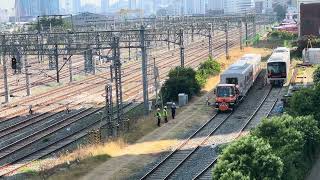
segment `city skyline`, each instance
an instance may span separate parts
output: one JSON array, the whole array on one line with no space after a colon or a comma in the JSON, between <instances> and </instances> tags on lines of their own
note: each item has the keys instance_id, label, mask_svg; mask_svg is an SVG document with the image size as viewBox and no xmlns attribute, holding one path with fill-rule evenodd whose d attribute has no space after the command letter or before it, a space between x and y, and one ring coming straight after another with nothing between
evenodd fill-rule
<instances>
[{"instance_id":1,"label":"city skyline","mask_svg":"<svg viewBox=\"0 0 320 180\"><path fill-rule=\"evenodd\" d=\"M14 8L15 2L14 0L0 0L3 1L2 4L1 10L2 9L10 9ZM81 0L81 5L89 4L93 4L97 6L100 6L101 2L101 0ZM59 3L61 8L65 8L65 1L67 0L59 0ZM110 0L110 4L113 4L119 0Z\"/></svg>"}]
</instances>

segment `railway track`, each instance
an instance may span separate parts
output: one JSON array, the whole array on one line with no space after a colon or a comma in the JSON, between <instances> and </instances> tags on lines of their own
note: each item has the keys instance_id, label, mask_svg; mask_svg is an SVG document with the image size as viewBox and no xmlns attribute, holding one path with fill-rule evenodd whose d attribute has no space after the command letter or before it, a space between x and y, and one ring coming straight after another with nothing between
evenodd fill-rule
<instances>
[{"instance_id":1,"label":"railway track","mask_svg":"<svg viewBox=\"0 0 320 180\"><path fill-rule=\"evenodd\" d=\"M37 138L36 139L34 135L41 134L45 129L42 130L37 132L36 132L18 141L16 141L6 146L1 148L1 152L5 152L0 154L2 154L0 158L1 159L5 158L17 151L28 146L36 141L40 140L42 138L47 135L52 134L49 132L47 132L47 134L37 136L39 137ZM32 141L28 141L28 139L33 139ZM9 165L7 164L3 165L5 166ZM12 148L12 147L16 147L17 148ZM14 131L16 130L12 130L12 132ZM64 127L63 124L62 126ZM73 121L72 123L74 123ZM60 129L59 127L58 129Z\"/></svg>"},{"instance_id":2,"label":"railway track","mask_svg":"<svg viewBox=\"0 0 320 180\"><path fill-rule=\"evenodd\" d=\"M278 89L271 88L269 92L264 98L263 100L258 107L254 112L248 119L246 123L243 125L238 133L235 137L234 139L241 137L242 134L244 130L248 128L249 130L248 126L253 119L254 121L254 118L260 117L268 117L276 104L278 100L278 96L281 90L280 88ZM206 180L210 180L212 179L211 174L212 173L211 170L217 161L218 160L218 156L216 157L215 157L213 161L209 162L204 169L203 169L191 179L195 180L197 179Z\"/></svg>"},{"instance_id":3,"label":"railway track","mask_svg":"<svg viewBox=\"0 0 320 180\"><path fill-rule=\"evenodd\" d=\"M217 144L211 143L212 135L217 134L222 126L226 126L227 121L233 120L238 115L230 113L228 114L216 114L187 139L181 144L173 151L163 159L155 166L144 175L140 180L153 179L190 179L190 177L195 178L209 177L211 180L211 168L215 162L217 158L212 160L212 157L217 157L217 154L213 150ZM271 111L277 101L277 96L281 90L270 88L267 93L256 107L256 108L248 118L247 115L245 119L242 123L240 130L237 130L237 134L234 138L238 138L251 122L255 118L259 118L267 116ZM198 168L198 175L193 172L187 172L194 168ZM187 174L193 174L193 176L180 176L184 173ZM201 156L203 161L196 163L198 160ZM203 166L203 169L200 168Z\"/></svg>"},{"instance_id":4,"label":"railway track","mask_svg":"<svg viewBox=\"0 0 320 180\"><path fill-rule=\"evenodd\" d=\"M84 135L82 136L73 134L66 137L62 140L56 141L49 145L41 148L35 152L29 151L22 157L15 157L14 155L15 160L11 162L6 162L0 167L2 174L0 174L0 177L13 171L23 166L29 162L40 158L55 151L60 148L65 146L73 142L72 138L73 139L78 139L84 136L85 127L84 127L77 129L77 133ZM8 157L12 155L18 151L24 151L33 144L39 141L47 136L51 135L55 132L64 128L71 124L75 124L78 120L74 119L68 122L64 121L64 124L57 125L60 123L58 123L48 127L46 134L45 131L38 131L31 135L26 137L21 140L8 145L1 148L0 161L2 165L1 161L5 162L6 158L11 159ZM196 66L200 60L201 61L203 57L207 56L207 51L195 52L202 47L200 41L200 45L192 52L189 58L190 60L186 62L192 66ZM127 76L125 76L123 84L128 83L129 80L132 79L132 72ZM170 66L165 67L166 72L161 73L164 78L171 67ZM134 77L140 78L138 77L141 76L140 68L139 70L138 68L134 70L139 72ZM223 54L223 43L218 50L219 54ZM84 111L78 115L84 118L90 115L86 115ZM239 40L233 40L235 41L229 44L232 46L236 46L238 41ZM172 61L163 61L163 66L167 65L168 62L172 63ZM97 125L97 122L93 123L85 128L88 128L94 125ZM71 87L58 91L57 89L57 93L65 91ZM140 89L135 89L135 92L130 92L130 94L136 93ZM49 146L53 148L50 150L46 150ZM53 93L52 92L48 92L47 96ZM49 129L53 127L57 129ZM178 52L178 49L173 50ZM168 54L165 51L164 54ZM186 56L186 61L188 58ZM164 57L160 59L165 59ZM16 130L13 130L11 133ZM132 68L130 67L128 70ZM43 95L43 97L47 95ZM19 165L22 164L22 166Z\"/></svg>"},{"instance_id":5,"label":"railway track","mask_svg":"<svg viewBox=\"0 0 320 180\"><path fill-rule=\"evenodd\" d=\"M31 82L31 87L34 87L42 84L51 83L49 82L54 82L57 80L47 77L43 77L45 78L38 77L38 78L32 81ZM9 78L9 87L13 87L15 88L10 88L10 93L17 93L25 90L26 89L25 85L19 85L15 87L16 82L11 82L16 80ZM81 73L83 71L77 69L78 69L83 66L82 65L78 65L82 62L78 61L73 64L73 69L75 69L77 70L73 70L73 74L76 75ZM62 80L68 78L69 78L69 70L67 69L62 69L62 71L60 73L60 79ZM25 82L25 77L23 76L21 77L17 77L19 78L19 82ZM2 90L0 93L0 96L4 96L4 92ZM1 89L3 89L3 83L1 83L0 88ZM17 76L12 74L11 76ZM7 76L10 77L10 75Z\"/></svg>"},{"instance_id":6,"label":"railway track","mask_svg":"<svg viewBox=\"0 0 320 180\"><path fill-rule=\"evenodd\" d=\"M62 137L53 139L52 141L46 142L41 141L46 137L53 136L59 131L63 130L68 127L72 124L76 124L78 121L83 120L89 116L96 114L104 109L104 107L96 109L92 108L85 109L73 115L62 120L58 123L53 124L48 128L37 131L30 135L16 142L5 147L2 147L0 152L0 177L3 177L12 173L18 169L29 164L34 161L48 155L61 149L87 135L88 130L102 126L100 119L89 123L85 126L78 128L71 132L65 132L65 135ZM131 103L124 106L126 112L135 107ZM35 148L31 146L35 146L36 143L40 145ZM25 151L26 147L30 149L30 151ZM18 152L23 150L23 153L17 154ZM15 156L10 158L9 155L12 155L15 154Z\"/></svg>"}]
</instances>

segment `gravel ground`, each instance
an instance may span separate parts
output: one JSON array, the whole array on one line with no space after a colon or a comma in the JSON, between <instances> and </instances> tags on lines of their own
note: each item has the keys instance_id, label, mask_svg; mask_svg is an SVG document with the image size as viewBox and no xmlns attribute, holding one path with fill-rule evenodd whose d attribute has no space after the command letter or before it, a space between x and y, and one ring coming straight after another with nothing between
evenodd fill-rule
<instances>
[{"instance_id":1,"label":"gravel ground","mask_svg":"<svg viewBox=\"0 0 320 180\"><path fill-rule=\"evenodd\" d=\"M221 127L210 137L206 143L202 146L184 163L175 172L171 177L171 179L191 179L195 176L211 163L215 159L217 155L215 151L216 145L223 144L232 141L240 131L246 122L248 117L252 114L267 92L268 88L267 87L261 88L263 80L254 85L252 89L249 91L248 95L235 111Z\"/></svg>"}]
</instances>

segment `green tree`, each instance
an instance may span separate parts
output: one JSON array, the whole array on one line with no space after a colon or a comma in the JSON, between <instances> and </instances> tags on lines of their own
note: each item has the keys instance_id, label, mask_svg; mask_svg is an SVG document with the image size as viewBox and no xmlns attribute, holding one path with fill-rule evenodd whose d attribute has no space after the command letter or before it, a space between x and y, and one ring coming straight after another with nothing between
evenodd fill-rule
<instances>
[{"instance_id":1,"label":"green tree","mask_svg":"<svg viewBox=\"0 0 320 180\"><path fill-rule=\"evenodd\" d=\"M277 156L281 158L284 165L283 174L282 179L289 179L291 180L303 178L303 177L297 175L297 172L304 175L304 169L306 169L305 165L303 162L304 146L306 142L303 132L298 131L295 127L285 126L285 121L293 117L287 116L283 116L279 117L274 117L270 119L266 120L266 119L252 132L252 136L253 135L266 140L271 146L273 151Z\"/></svg>"},{"instance_id":2,"label":"green tree","mask_svg":"<svg viewBox=\"0 0 320 180\"><path fill-rule=\"evenodd\" d=\"M320 66L318 66L314 72L313 75L313 79L314 83L319 84L320 82Z\"/></svg>"},{"instance_id":3,"label":"green tree","mask_svg":"<svg viewBox=\"0 0 320 180\"><path fill-rule=\"evenodd\" d=\"M228 177L234 178L235 177L240 177L243 179L280 179L282 175L283 169L283 164L280 158L273 153L270 145L264 140L255 136L248 136L234 142L225 148L219 158L217 163L213 169L213 179L219 179L223 177L227 178Z\"/></svg>"},{"instance_id":4,"label":"green tree","mask_svg":"<svg viewBox=\"0 0 320 180\"><path fill-rule=\"evenodd\" d=\"M203 71L204 74L209 75L217 75L221 70L221 65L215 60L211 57L210 57L205 61L206 62L200 63L199 70Z\"/></svg>"},{"instance_id":5,"label":"green tree","mask_svg":"<svg viewBox=\"0 0 320 180\"><path fill-rule=\"evenodd\" d=\"M241 172L235 171L227 170L227 172L223 173L221 177L218 179L223 180L250 180L249 176L244 176Z\"/></svg>"},{"instance_id":6,"label":"green tree","mask_svg":"<svg viewBox=\"0 0 320 180\"><path fill-rule=\"evenodd\" d=\"M184 93L188 94L189 98L190 98L194 95L198 94L200 91L200 86L198 82L196 80L196 72L191 68L187 68L177 67L174 69L170 70L169 75L169 79L165 82L160 91L165 102L172 101L176 101L178 98L178 94L180 93Z\"/></svg>"},{"instance_id":7,"label":"green tree","mask_svg":"<svg viewBox=\"0 0 320 180\"><path fill-rule=\"evenodd\" d=\"M294 93L292 97L289 100L289 105L287 109L287 111L290 115L295 116L304 116L313 115L318 122L320 121L320 110L319 106L320 94L320 85L316 85L315 89L303 89L299 91Z\"/></svg>"},{"instance_id":8,"label":"green tree","mask_svg":"<svg viewBox=\"0 0 320 180\"><path fill-rule=\"evenodd\" d=\"M208 76L213 76L218 75L221 70L221 65L215 60L211 57L209 57L205 62L201 63L200 64L198 69L196 73L196 79L200 86L203 87L207 81L207 79L210 77Z\"/></svg>"},{"instance_id":9,"label":"green tree","mask_svg":"<svg viewBox=\"0 0 320 180\"><path fill-rule=\"evenodd\" d=\"M288 128L291 127L297 130L303 134L303 138L306 141L304 149L305 157L307 157L310 162L314 157L312 156L315 154L318 147L320 143L320 130L318 127L318 122L311 116L307 116L293 117L288 115L284 115L286 116L283 116L283 121L284 125Z\"/></svg>"}]
</instances>

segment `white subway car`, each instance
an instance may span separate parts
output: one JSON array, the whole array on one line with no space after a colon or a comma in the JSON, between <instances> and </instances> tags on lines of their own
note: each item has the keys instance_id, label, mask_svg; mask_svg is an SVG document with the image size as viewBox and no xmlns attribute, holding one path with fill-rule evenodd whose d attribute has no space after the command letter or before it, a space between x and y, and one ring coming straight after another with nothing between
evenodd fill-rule
<instances>
[{"instance_id":1,"label":"white subway car","mask_svg":"<svg viewBox=\"0 0 320 180\"><path fill-rule=\"evenodd\" d=\"M267 62L267 79L268 83L272 85L276 85L283 86L283 84L287 83L289 75L290 67L290 53L289 56L287 52L274 52L270 57Z\"/></svg>"},{"instance_id":2,"label":"white subway car","mask_svg":"<svg viewBox=\"0 0 320 180\"><path fill-rule=\"evenodd\" d=\"M253 68L253 82L255 82L255 81L259 75L262 69L261 64L261 54L245 54L245 55L241 57L240 62L242 61L246 62L244 63L252 64Z\"/></svg>"}]
</instances>

